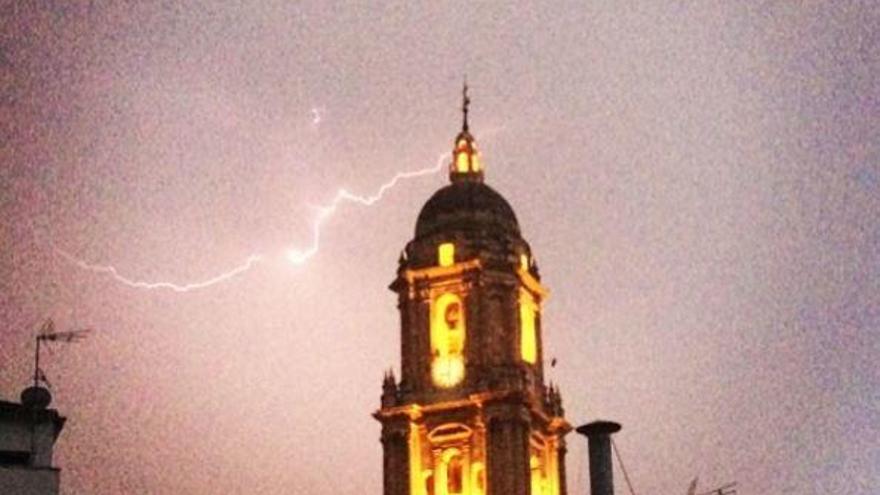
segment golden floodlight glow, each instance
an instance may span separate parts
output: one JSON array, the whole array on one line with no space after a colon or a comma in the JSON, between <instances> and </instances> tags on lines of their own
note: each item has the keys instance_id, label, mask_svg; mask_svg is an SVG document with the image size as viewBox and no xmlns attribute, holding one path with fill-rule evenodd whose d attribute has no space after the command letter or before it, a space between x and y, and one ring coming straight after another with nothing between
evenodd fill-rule
<instances>
[{"instance_id":1,"label":"golden floodlight glow","mask_svg":"<svg viewBox=\"0 0 880 495\"><path fill-rule=\"evenodd\" d=\"M560 495L560 485L558 473L558 456L554 440L552 445L537 449L533 449L529 461L530 467L531 495Z\"/></svg>"},{"instance_id":2,"label":"golden floodlight glow","mask_svg":"<svg viewBox=\"0 0 880 495\"><path fill-rule=\"evenodd\" d=\"M454 153L454 171L458 173L473 173L480 172L482 167L477 150L474 144L465 139L461 139L457 143Z\"/></svg>"},{"instance_id":3,"label":"golden floodlight glow","mask_svg":"<svg viewBox=\"0 0 880 495\"><path fill-rule=\"evenodd\" d=\"M438 248L438 262L439 266L444 267L450 266L454 264L454 257L455 247L453 243L449 242L440 244Z\"/></svg>"},{"instance_id":4,"label":"golden floodlight glow","mask_svg":"<svg viewBox=\"0 0 880 495\"><path fill-rule=\"evenodd\" d=\"M450 388L460 383L464 375L464 368L462 356L437 356L432 363L432 379L437 386L444 388Z\"/></svg>"},{"instance_id":5,"label":"golden floodlight glow","mask_svg":"<svg viewBox=\"0 0 880 495\"><path fill-rule=\"evenodd\" d=\"M421 474L421 483L417 486L411 486L411 493L415 495L483 495L485 491L485 469L483 463L472 458L472 454L465 444L458 444L453 446L436 447L432 469L425 469Z\"/></svg>"},{"instance_id":6,"label":"golden floodlight glow","mask_svg":"<svg viewBox=\"0 0 880 495\"><path fill-rule=\"evenodd\" d=\"M531 294L523 288L520 292L520 312L521 334L521 356L524 361L531 364L535 364L537 360L537 342L535 324L537 307Z\"/></svg>"},{"instance_id":7,"label":"golden floodlight glow","mask_svg":"<svg viewBox=\"0 0 880 495\"><path fill-rule=\"evenodd\" d=\"M446 388L457 385L462 379L464 375L463 353L465 340L465 324L463 306L460 296L454 293L444 293L433 301L431 309L431 327L430 334L433 359L431 372L434 383L438 386Z\"/></svg>"},{"instance_id":8,"label":"golden floodlight glow","mask_svg":"<svg viewBox=\"0 0 880 495\"><path fill-rule=\"evenodd\" d=\"M475 172L479 172L481 168L481 164L479 159L479 155L475 152L471 157L472 171Z\"/></svg>"},{"instance_id":9,"label":"golden floodlight glow","mask_svg":"<svg viewBox=\"0 0 880 495\"><path fill-rule=\"evenodd\" d=\"M470 491L471 495L483 495L485 492L485 470L482 462L477 461L471 464L471 482Z\"/></svg>"},{"instance_id":10,"label":"golden floodlight glow","mask_svg":"<svg viewBox=\"0 0 880 495\"><path fill-rule=\"evenodd\" d=\"M456 171L460 173L467 173L469 170L469 155L465 152L461 152L457 154L456 163Z\"/></svg>"},{"instance_id":11,"label":"golden floodlight glow","mask_svg":"<svg viewBox=\"0 0 880 495\"><path fill-rule=\"evenodd\" d=\"M537 456L533 454L530 457L530 471L531 493L535 495L543 495L543 477L541 471L541 466Z\"/></svg>"}]
</instances>

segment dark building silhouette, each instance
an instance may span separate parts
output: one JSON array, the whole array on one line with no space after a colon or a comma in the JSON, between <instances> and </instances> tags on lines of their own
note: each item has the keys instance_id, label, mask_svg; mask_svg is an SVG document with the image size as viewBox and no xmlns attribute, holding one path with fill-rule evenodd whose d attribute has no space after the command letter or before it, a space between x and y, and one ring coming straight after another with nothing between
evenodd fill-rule
<instances>
[{"instance_id":1,"label":"dark building silhouette","mask_svg":"<svg viewBox=\"0 0 880 495\"><path fill-rule=\"evenodd\" d=\"M399 382L390 371L384 379L381 407L374 415L382 424L381 439L384 451L384 495L566 495L564 435L572 428L564 418L559 390L544 382L541 305L547 296L529 245L522 236L513 210L501 195L484 183L484 169L467 121L468 101L465 87L463 128L455 140L449 175L451 183L437 191L424 205L416 223L415 236L401 253L396 277L389 288L397 293L401 322L401 376Z\"/></svg>"},{"instance_id":2,"label":"dark building silhouette","mask_svg":"<svg viewBox=\"0 0 880 495\"><path fill-rule=\"evenodd\" d=\"M24 390L21 395L21 403L9 402L0 400L0 493L22 495L53 495L59 493L59 469L53 466L53 453L54 445L65 423L65 418L60 416L56 410L47 408L52 399L49 391L43 387L33 386Z\"/></svg>"}]
</instances>

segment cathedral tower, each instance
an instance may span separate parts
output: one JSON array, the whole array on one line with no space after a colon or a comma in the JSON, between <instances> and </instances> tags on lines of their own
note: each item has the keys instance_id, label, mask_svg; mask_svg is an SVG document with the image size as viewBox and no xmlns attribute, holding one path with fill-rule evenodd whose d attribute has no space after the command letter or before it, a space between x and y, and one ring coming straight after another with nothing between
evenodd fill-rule
<instances>
[{"instance_id":1,"label":"cathedral tower","mask_svg":"<svg viewBox=\"0 0 880 495\"><path fill-rule=\"evenodd\" d=\"M544 383L542 341L541 306L547 295L528 243L522 238L514 212L506 200L484 182L484 168L467 124L468 100L465 85L463 130L456 136L449 172L450 184L437 191L422 208L416 224L415 236L402 251L396 277L389 288L397 293L401 322L401 376L399 382L390 371L384 379L380 410L374 415L382 424L384 495L565 495L564 436L571 428L564 418L559 390Z\"/></svg>"}]
</instances>

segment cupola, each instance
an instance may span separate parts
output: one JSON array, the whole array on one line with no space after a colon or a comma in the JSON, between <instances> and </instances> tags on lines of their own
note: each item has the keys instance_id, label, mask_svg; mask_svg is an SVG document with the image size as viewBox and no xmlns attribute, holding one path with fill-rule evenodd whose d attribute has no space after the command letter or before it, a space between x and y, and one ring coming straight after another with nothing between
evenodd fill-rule
<instances>
[{"instance_id":1,"label":"cupola","mask_svg":"<svg viewBox=\"0 0 880 495\"><path fill-rule=\"evenodd\" d=\"M463 100L462 108L463 116L463 122L462 129L455 140L453 152L453 159L450 165L450 179L453 183L462 182L483 182L484 175L482 162L481 162L474 138L469 132L468 115L470 100L467 94L468 87L465 83L462 94Z\"/></svg>"}]
</instances>

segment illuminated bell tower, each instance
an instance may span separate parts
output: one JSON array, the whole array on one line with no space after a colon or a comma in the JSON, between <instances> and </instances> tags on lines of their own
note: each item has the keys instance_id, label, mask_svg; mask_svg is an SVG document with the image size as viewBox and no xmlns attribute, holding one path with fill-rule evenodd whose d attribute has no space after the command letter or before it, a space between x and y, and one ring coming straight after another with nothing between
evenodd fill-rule
<instances>
[{"instance_id":1,"label":"illuminated bell tower","mask_svg":"<svg viewBox=\"0 0 880 495\"><path fill-rule=\"evenodd\" d=\"M397 275L389 288L397 293L401 322L401 376L399 382L390 371L385 377L380 410L373 415L382 423L384 495L565 495L564 436L571 428L564 418L559 390L543 381L541 306L547 296L528 243L522 238L514 212L505 199L484 183L484 171L467 119L469 101L464 87L463 128L456 138L449 173L451 183L437 191L422 208L417 221L415 235L401 254Z\"/></svg>"}]
</instances>

